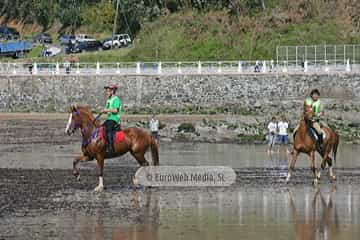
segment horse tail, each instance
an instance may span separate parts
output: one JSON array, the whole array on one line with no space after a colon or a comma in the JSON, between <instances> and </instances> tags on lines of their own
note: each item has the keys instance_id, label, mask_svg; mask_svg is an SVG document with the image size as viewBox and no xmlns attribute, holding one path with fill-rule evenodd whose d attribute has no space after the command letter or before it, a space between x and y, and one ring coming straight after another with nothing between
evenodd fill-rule
<instances>
[{"instance_id":1,"label":"horse tail","mask_svg":"<svg viewBox=\"0 0 360 240\"><path fill-rule=\"evenodd\" d=\"M335 142L333 148L333 154L334 160L334 164L336 164L336 160L337 150L339 143L339 136L336 132L335 134Z\"/></svg>"},{"instance_id":2,"label":"horse tail","mask_svg":"<svg viewBox=\"0 0 360 240\"><path fill-rule=\"evenodd\" d=\"M154 137L152 136L151 135L151 140L150 144L152 159L154 165L157 166L159 165L159 161L158 146L156 141Z\"/></svg>"}]
</instances>

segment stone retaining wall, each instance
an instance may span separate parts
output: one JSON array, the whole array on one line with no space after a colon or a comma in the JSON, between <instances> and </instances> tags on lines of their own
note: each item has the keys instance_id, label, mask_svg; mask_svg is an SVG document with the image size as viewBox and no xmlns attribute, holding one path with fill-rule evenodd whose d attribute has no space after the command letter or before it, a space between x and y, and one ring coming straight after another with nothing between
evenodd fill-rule
<instances>
[{"instance_id":1,"label":"stone retaining wall","mask_svg":"<svg viewBox=\"0 0 360 240\"><path fill-rule=\"evenodd\" d=\"M202 107L236 105L256 107L276 106L285 102L302 101L312 88L319 88L322 94L323 99L333 99L339 102L352 102L355 106L360 106L360 75L298 75L253 74L249 75L186 75L160 76L40 76L0 76L0 111L4 112L11 111L33 111L44 112L53 111L62 112L67 111L69 105L75 102L90 106L95 109L101 108L105 101L103 86L108 83L115 82L120 86L118 94L123 100L125 107L130 108L138 106L167 106L176 107L185 105L204 106Z\"/></svg>"}]
</instances>

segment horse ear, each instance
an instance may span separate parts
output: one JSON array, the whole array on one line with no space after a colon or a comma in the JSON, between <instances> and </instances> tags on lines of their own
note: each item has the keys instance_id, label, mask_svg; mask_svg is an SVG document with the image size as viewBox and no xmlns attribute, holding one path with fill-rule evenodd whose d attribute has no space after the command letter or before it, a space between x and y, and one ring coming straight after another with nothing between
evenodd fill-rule
<instances>
[{"instance_id":1,"label":"horse ear","mask_svg":"<svg viewBox=\"0 0 360 240\"><path fill-rule=\"evenodd\" d=\"M77 104L72 104L70 107L70 112L75 112L77 108L76 105Z\"/></svg>"}]
</instances>

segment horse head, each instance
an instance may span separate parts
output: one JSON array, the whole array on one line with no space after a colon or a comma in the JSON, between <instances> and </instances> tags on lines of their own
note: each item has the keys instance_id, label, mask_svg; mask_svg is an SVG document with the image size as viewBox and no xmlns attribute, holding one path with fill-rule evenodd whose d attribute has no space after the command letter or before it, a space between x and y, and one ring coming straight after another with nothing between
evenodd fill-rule
<instances>
[{"instance_id":1,"label":"horse head","mask_svg":"<svg viewBox=\"0 0 360 240\"><path fill-rule=\"evenodd\" d=\"M314 115L314 112L312 107L310 106L304 105L304 112L303 117L304 115L305 120L309 120L313 119Z\"/></svg>"},{"instance_id":2,"label":"horse head","mask_svg":"<svg viewBox=\"0 0 360 240\"><path fill-rule=\"evenodd\" d=\"M70 108L70 113L68 121L66 126L65 133L67 133L69 135L73 134L76 130L82 126L82 119L81 112L78 106L76 105L71 105Z\"/></svg>"}]
</instances>

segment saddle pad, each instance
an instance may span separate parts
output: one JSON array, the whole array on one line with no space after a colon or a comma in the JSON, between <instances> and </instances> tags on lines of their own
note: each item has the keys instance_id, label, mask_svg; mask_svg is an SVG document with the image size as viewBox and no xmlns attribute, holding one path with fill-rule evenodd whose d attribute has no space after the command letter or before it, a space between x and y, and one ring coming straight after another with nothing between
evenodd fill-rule
<instances>
[{"instance_id":1,"label":"saddle pad","mask_svg":"<svg viewBox=\"0 0 360 240\"><path fill-rule=\"evenodd\" d=\"M114 143L119 143L124 141L125 139L125 135L124 131L117 131L115 134ZM105 140L104 127L100 127L99 132L100 130L100 137L103 143L105 143Z\"/></svg>"}]
</instances>

